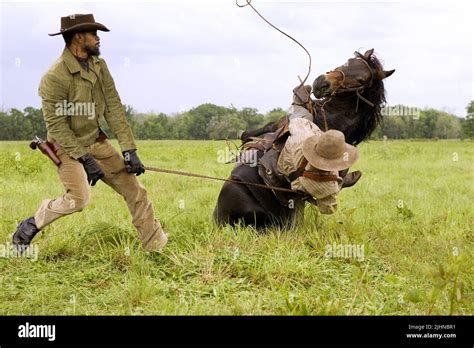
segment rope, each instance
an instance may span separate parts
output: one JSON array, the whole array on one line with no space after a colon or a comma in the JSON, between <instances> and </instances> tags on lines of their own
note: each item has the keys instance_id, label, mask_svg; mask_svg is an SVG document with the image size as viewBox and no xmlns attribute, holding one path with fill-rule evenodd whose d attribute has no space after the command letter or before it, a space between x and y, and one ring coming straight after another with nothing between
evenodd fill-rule
<instances>
[{"instance_id":1,"label":"rope","mask_svg":"<svg viewBox=\"0 0 474 348\"><path fill-rule=\"evenodd\" d=\"M146 171L148 171L178 175L190 177L194 177L208 179L235 183L258 187L261 188L268 189L296 194L305 195L303 193L289 189L261 184L247 182L243 181L239 181L230 179L226 179L218 177L208 176L200 174L188 172L167 169L150 167L144 167ZM116 172L112 172L112 174L116 174L126 170L126 168L122 168L122 169Z\"/></svg>"},{"instance_id":2,"label":"rope","mask_svg":"<svg viewBox=\"0 0 474 348\"><path fill-rule=\"evenodd\" d=\"M331 97L327 99L323 102L323 103L320 109L323 117L325 129L325 131L326 133L329 129L327 122L326 113L325 108L324 108L326 103L330 102L332 99L332 97Z\"/></svg>"},{"instance_id":3,"label":"rope","mask_svg":"<svg viewBox=\"0 0 474 348\"><path fill-rule=\"evenodd\" d=\"M278 28L265 18L251 3L252 0L245 0L246 4L242 5L238 4L238 0L236 0L236 5L241 8L243 8L247 6L250 6L255 13L263 20L269 25L273 28L293 41L297 44L305 51L308 56L309 60L308 72L305 78L301 81L301 85L299 86L303 86L310 74L311 70L312 59L310 54L306 48L297 40L295 39L291 36Z\"/></svg>"}]
</instances>

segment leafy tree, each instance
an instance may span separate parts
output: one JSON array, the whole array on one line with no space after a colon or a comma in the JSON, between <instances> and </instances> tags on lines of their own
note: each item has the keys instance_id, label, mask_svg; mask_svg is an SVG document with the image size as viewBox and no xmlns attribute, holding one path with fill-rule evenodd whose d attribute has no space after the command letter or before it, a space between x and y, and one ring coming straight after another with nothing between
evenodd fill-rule
<instances>
[{"instance_id":1,"label":"leafy tree","mask_svg":"<svg viewBox=\"0 0 474 348\"><path fill-rule=\"evenodd\" d=\"M287 114L287 112L281 108L275 108L268 112L265 116L262 123L259 125L262 126L270 122L275 122L277 121Z\"/></svg>"},{"instance_id":2,"label":"leafy tree","mask_svg":"<svg viewBox=\"0 0 474 348\"><path fill-rule=\"evenodd\" d=\"M207 103L200 105L186 112L174 115L158 114L137 114L131 105L125 106L125 115L137 139L228 139L237 138L241 130L258 128L270 122L275 122L285 115L286 111L280 108L274 109L264 115L258 113L257 109L246 107L239 110L232 106L230 108ZM384 134L393 139L418 138L450 138L467 137L474 138L474 101L471 101L467 108L468 116L464 119L460 119L446 112L433 109L422 110L419 119L408 116L385 116L381 125L374 133L372 138L381 138ZM0 140L30 140L35 135L46 138L46 130L41 109L27 107L23 111L16 109L5 111L0 111ZM103 129L111 136L113 136L106 124L102 124Z\"/></svg>"},{"instance_id":3,"label":"leafy tree","mask_svg":"<svg viewBox=\"0 0 474 348\"><path fill-rule=\"evenodd\" d=\"M436 110L432 109L428 109L421 112L420 118L420 122L421 122L419 126L417 137L424 138L433 138L434 136L434 132L436 125L438 117L438 114Z\"/></svg>"},{"instance_id":4,"label":"leafy tree","mask_svg":"<svg viewBox=\"0 0 474 348\"><path fill-rule=\"evenodd\" d=\"M190 139L209 139L208 129L211 119L217 118L218 120L226 114L233 111L232 110L224 107L208 103L199 106L188 111L185 115L185 122L188 133Z\"/></svg>"},{"instance_id":5,"label":"leafy tree","mask_svg":"<svg viewBox=\"0 0 474 348\"><path fill-rule=\"evenodd\" d=\"M467 113L466 118L463 120L462 125L462 133L465 137L473 139L474 137L474 101L471 101L467 107L466 106Z\"/></svg>"},{"instance_id":6,"label":"leafy tree","mask_svg":"<svg viewBox=\"0 0 474 348\"><path fill-rule=\"evenodd\" d=\"M148 139L152 140L165 139L169 138L169 135L167 131L168 125L168 118L166 114L162 113L158 115L150 115L145 121L142 126L142 130L141 135L142 139Z\"/></svg>"},{"instance_id":7,"label":"leafy tree","mask_svg":"<svg viewBox=\"0 0 474 348\"><path fill-rule=\"evenodd\" d=\"M29 120L29 122L31 125L32 132L31 137L35 136L36 135L42 138L46 138L47 133L46 126L44 122L42 111L41 109L36 109L32 107L28 107L24 109L24 117Z\"/></svg>"},{"instance_id":8,"label":"leafy tree","mask_svg":"<svg viewBox=\"0 0 474 348\"><path fill-rule=\"evenodd\" d=\"M420 110L419 118L415 118L411 116L384 116L380 128L376 130L373 138L379 138L384 135L394 139L421 138L460 138L460 119L455 116L445 112L433 109Z\"/></svg>"},{"instance_id":9,"label":"leafy tree","mask_svg":"<svg viewBox=\"0 0 474 348\"><path fill-rule=\"evenodd\" d=\"M245 128L245 121L240 118L238 114L230 114L220 117L216 117L212 118L208 127L209 139L235 139L239 137L239 132Z\"/></svg>"},{"instance_id":10,"label":"leafy tree","mask_svg":"<svg viewBox=\"0 0 474 348\"><path fill-rule=\"evenodd\" d=\"M242 130L251 129L255 129L259 127L262 123L264 119L263 115L259 113L257 109L248 107L243 107L240 111L234 110L233 114L237 113L237 117L243 122Z\"/></svg>"}]
</instances>

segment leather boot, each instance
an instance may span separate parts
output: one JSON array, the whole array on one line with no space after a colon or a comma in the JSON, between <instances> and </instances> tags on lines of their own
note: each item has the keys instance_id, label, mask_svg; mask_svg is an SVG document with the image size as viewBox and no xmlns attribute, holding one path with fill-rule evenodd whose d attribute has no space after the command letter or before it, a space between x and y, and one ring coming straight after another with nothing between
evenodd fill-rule
<instances>
[{"instance_id":1,"label":"leather boot","mask_svg":"<svg viewBox=\"0 0 474 348\"><path fill-rule=\"evenodd\" d=\"M355 185L362 175L362 172L358 171L356 171L348 173L344 176L343 181L342 188L346 188Z\"/></svg>"},{"instance_id":2,"label":"leather boot","mask_svg":"<svg viewBox=\"0 0 474 348\"><path fill-rule=\"evenodd\" d=\"M12 244L18 248L26 249L28 245L29 245L31 241L40 230L37 227L35 223L34 217L29 217L21 222L18 226L16 231L12 237Z\"/></svg>"}]
</instances>

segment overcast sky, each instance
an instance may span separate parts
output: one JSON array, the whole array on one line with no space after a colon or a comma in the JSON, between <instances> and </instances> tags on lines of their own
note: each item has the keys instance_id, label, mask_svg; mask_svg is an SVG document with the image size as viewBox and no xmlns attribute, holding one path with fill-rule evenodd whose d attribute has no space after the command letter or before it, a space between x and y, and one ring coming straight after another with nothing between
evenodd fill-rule
<instances>
[{"instance_id":1,"label":"overcast sky","mask_svg":"<svg viewBox=\"0 0 474 348\"><path fill-rule=\"evenodd\" d=\"M61 36L50 37L46 34L59 31L61 16L77 13L93 13L97 21L106 25L111 31L107 33L100 32L102 56L108 63L123 103L132 105L139 113L152 111L171 113L185 110L206 102L241 108L247 106L266 112L275 107L287 108L291 102L292 88L298 84L297 75L304 76L307 70L307 57L302 49L266 24L249 8L237 8L234 0L196 1L175 0L148 2L125 1L63 2L0 2L0 108L40 107L37 89L41 77L62 51L64 44ZM275 1L253 0L253 4L272 22L302 42L313 55L312 72L308 81L312 83L318 75L344 63L355 51L373 48L387 70L396 69L396 73L386 80L389 106L400 103L423 108L428 106L446 110L460 116L465 116L465 107L474 96L472 1L402 2L365 2Z\"/></svg>"}]
</instances>

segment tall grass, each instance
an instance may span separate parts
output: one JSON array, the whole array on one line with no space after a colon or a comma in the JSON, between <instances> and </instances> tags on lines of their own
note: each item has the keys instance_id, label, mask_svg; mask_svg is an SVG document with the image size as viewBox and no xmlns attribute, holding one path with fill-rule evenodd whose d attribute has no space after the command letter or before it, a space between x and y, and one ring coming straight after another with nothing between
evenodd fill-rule
<instances>
[{"instance_id":1,"label":"tall grass","mask_svg":"<svg viewBox=\"0 0 474 348\"><path fill-rule=\"evenodd\" d=\"M369 142L360 146L361 158L353 168L363 170L363 177L355 187L343 190L339 197L339 210L332 216L321 215L311 206L306 207L306 217L295 229L286 231L271 228L262 234L249 227L216 228L211 216L222 182L147 172L138 179L147 187L156 212L169 234L170 242L162 254L152 255L142 251L125 204L117 194L100 181L94 188L92 201L84 211L61 219L44 229L34 240L40 251L37 261L24 258L0 258L0 314L133 315L169 314L294 315L366 314L383 315L419 314L424 315L473 314L473 247L474 147L472 142L450 141L427 142L417 141ZM19 221L34 214L42 199L56 197L64 192L53 165L37 152L30 151L26 142L1 142L0 147L0 244L7 244ZM225 142L201 141L140 141L138 154L147 166L183 170L227 178L232 166L217 162L219 150L225 150ZM363 245L365 258L347 257L327 257L326 247L334 245Z\"/></svg>"}]
</instances>

